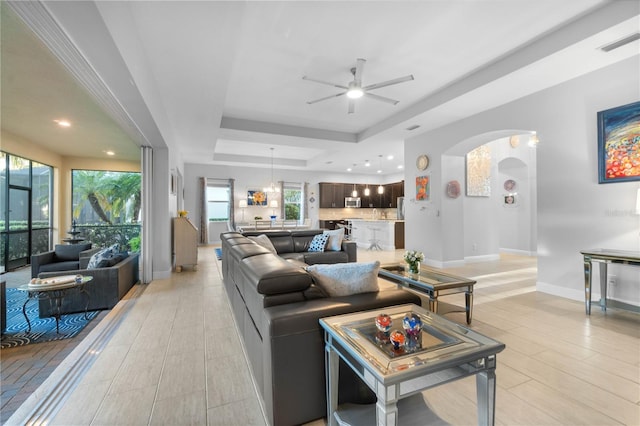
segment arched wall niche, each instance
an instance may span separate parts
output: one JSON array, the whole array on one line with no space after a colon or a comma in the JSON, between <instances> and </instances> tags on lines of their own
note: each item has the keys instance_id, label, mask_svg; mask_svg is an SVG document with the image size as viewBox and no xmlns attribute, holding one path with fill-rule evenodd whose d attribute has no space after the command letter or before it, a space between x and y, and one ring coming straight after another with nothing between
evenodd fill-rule
<instances>
[{"instance_id":1,"label":"arched wall niche","mask_svg":"<svg viewBox=\"0 0 640 426\"><path fill-rule=\"evenodd\" d=\"M442 239L442 262L436 262L435 266L452 267L469 262L488 261L498 259L501 252L507 252L530 255L535 254L536 238L535 210L536 206L536 159L535 148L530 146L529 142L535 133L528 129L504 129L473 136L454 145L443 151L440 160L440 186L446 188L448 183L455 180L460 183L461 192L458 198L450 198L444 189L440 208ZM466 195L466 153L484 144L488 144L491 152L491 195L487 197L472 197ZM505 189L506 180L516 181L517 193ZM517 203L507 205L505 197L512 194Z\"/></svg>"}]
</instances>

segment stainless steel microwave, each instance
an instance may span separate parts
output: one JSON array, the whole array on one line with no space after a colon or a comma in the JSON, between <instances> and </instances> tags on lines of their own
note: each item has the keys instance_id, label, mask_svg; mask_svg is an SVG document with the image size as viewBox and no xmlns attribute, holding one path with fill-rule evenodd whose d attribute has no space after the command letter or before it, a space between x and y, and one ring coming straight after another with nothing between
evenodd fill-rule
<instances>
[{"instance_id":1,"label":"stainless steel microwave","mask_svg":"<svg viewBox=\"0 0 640 426\"><path fill-rule=\"evenodd\" d=\"M358 197L345 197L345 207L348 208L360 208L361 206L361 199Z\"/></svg>"}]
</instances>

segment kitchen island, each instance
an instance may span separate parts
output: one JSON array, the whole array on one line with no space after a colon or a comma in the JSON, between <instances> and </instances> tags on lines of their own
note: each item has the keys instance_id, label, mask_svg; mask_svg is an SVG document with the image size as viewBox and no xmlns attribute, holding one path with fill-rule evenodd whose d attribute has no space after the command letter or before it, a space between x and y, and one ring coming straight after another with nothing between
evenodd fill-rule
<instances>
[{"instance_id":1,"label":"kitchen island","mask_svg":"<svg viewBox=\"0 0 640 426\"><path fill-rule=\"evenodd\" d=\"M359 248L369 249L394 250L404 248L404 220L370 219L346 219L351 228L351 239L356 242Z\"/></svg>"}]
</instances>

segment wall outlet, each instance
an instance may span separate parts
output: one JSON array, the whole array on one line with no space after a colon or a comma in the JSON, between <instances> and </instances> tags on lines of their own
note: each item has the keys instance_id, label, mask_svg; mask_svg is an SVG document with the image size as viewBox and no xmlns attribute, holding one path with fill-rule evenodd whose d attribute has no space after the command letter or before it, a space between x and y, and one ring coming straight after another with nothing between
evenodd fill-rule
<instances>
[{"instance_id":1,"label":"wall outlet","mask_svg":"<svg viewBox=\"0 0 640 426\"><path fill-rule=\"evenodd\" d=\"M608 281L607 281L609 286L613 286L617 285L617 281L616 276L612 275L608 277Z\"/></svg>"},{"instance_id":2,"label":"wall outlet","mask_svg":"<svg viewBox=\"0 0 640 426\"><path fill-rule=\"evenodd\" d=\"M472 249L474 252L477 251L477 244L475 243L472 244Z\"/></svg>"}]
</instances>

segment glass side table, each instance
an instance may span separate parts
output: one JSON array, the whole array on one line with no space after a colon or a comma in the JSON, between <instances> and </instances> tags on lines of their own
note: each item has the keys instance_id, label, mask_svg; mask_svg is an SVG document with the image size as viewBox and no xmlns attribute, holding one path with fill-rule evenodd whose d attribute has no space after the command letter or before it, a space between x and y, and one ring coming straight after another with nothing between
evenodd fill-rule
<instances>
[{"instance_id":1,"label":"glass side table","mask_svg":"<svg viewBox=\"0 0 640 426\"><path fill-rule=\"evenodd\" d=\"M397 401L438 385L470 376L476 375L478 423L482 425L493 425L495 417L496 377L496 355L504 349L505 345L466 327L446 319L419 306L410 304L319 319L325 335L327 406L328 425L334 426L338 424L336 413L338 409L338 371L340 357L364 381L377 396L375 411L377 425L396 425L398 420ZM407 333L405 343L396 347L388 337L395 330L403 330L404 315L414 315L421 320L422 326L419 332ZM381 314L387 314L391 320L391 326L387 333L378 329L374 320Z\"/></svg>"}]
</instances>

